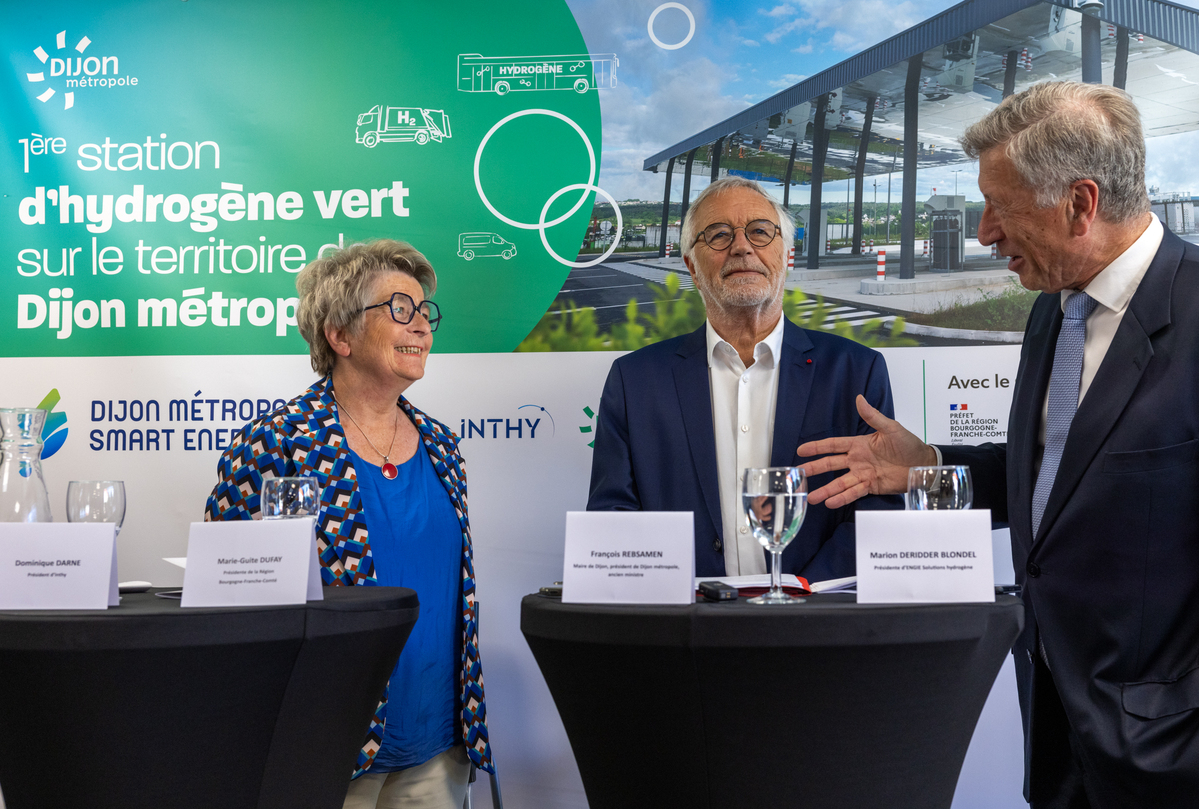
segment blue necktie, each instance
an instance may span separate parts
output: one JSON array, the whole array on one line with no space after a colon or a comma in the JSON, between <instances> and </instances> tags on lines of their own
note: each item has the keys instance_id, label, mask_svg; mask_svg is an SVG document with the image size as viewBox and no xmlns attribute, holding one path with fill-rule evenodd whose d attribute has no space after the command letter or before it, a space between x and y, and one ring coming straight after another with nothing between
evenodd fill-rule
<instances>
[{"instance_id":1,"label":"blue necktie","mask_svg":"<svg viewBox=\"0 0 1199 809\"><path fill-rule=\"evenodd\" d=\"M1068 433L1078 405L1086 331L1086 320L1098 303L1083 292L1077 292L1066 300L1063 322L1057 340L1049 388L1044 453L1032 500L1032 534L1036 537L1061 460Z\"/></svg>"}]
</instances>

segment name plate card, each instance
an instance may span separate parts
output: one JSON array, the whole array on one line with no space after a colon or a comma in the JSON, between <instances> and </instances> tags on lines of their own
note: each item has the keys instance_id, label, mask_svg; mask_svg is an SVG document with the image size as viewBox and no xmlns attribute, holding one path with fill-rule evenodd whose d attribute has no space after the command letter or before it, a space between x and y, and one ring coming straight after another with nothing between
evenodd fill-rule
<instances>
[{"instance_id":1,"label":"name plate card","mask_svg":"<svg viewBox=\"0 0 1199 809\"><path fill-rule=\"evenodd\" d=\"M117 564L115 542L115 525L110 523L0 523L0 610L43 609L105 609L119 604Z\"/></svg>"},{"instance_id":2,"label":"name plate card","mask_svg":"<svg viewBox=\"0 0 1199 809\"><path fill-rule=\"evenodd\" d=\"M231 607L293 605L323 598L315 538L315 519L308 517L291 519L191 523L181 607Z\"/></svg>"},{"instance_id":3,"label":"name plate card","mask_svg":"<svg viewBox=\"0 0 1199 809\"><path fill-rule=\"evenodd\" d=\"M857 511L856 517L857 603L938 603L995 601L990 510L899 511Z\"/></svg>"},{"instance_id":4,"label":"name plate card","mask_svg":"<svg viewBox=\"0 0 1199 809\"><path fill-rule=\"evenodd\" d=\"M662 604L694 604L694 519L691 512L598 512L567 512L562 601L567 603Z\"/></svg>"}]
</instances>

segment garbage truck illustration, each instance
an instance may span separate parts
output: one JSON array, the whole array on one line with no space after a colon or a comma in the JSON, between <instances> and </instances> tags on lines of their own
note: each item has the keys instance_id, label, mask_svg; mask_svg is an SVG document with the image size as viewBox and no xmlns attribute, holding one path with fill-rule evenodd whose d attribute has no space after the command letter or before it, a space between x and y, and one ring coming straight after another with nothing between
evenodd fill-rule
<instances>
[{"instance_id":1,"label":"garbage truck illustration","mask_svg":"<svg viewBox=\"0 0 1199 809\"><path fill-rule=\"evenodd\" d=\"M468 261L472 260L477 257L501 257L506 260L513 258L517 252L515 244L506 240L498 234L489 232L467 232L459 234L458 256Z\"/></svg>"},{"instance_id":2,"label":"garbage truck illustration","mask_svg":"<svg viewBox=\"0 0 1199 809\"><path fill-rule=\"evenodd\" d=\"M518 90L573 90L581 94L596 89L616 87L617 82L615 72L619 62L615 54L587 54L544 56L485 56L478 54L460 54L458 58L458 90L466 92L494 92L501 95Z\"/></svg>"},{"instance_id":3,"label":"garbage truck illustration","mask_svg":"<svg viewBox=\"0 0 1199 809\"><path fill-rule=\"evenodd\" d=\"M380 142L415 142L423 146L431 140L439 142L451 136L450 120L444 111L413 107L385 107L377 105L367 112L360 114L357 119L356 142L372 148Z\"/></svg>"}]
</instances>

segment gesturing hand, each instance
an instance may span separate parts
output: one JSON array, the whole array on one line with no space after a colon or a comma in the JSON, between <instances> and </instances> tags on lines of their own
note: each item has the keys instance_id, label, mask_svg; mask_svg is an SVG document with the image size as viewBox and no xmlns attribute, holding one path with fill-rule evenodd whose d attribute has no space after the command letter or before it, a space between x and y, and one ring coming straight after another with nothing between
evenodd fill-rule
<instances>
[{"instance_id":1,"label":"gesturing hand","mask_svg":"<svg viewBox=\"0 0 1199 809\"><path fill-rule=\"evenodd\" d=\"M809 494L808 503L815 504L827 501L827 507L837 508L869 494L894 494L907 492L908 471L910 467L936 464L936 451L898 423L882 414L860 395L856 399L856 406L863 420L876 430L871 434L828 438L799 445L798 454L801 458L825 456L804 464L802 468L807 476L845 468L849 471Z\"/></svg>"}]
</instances>

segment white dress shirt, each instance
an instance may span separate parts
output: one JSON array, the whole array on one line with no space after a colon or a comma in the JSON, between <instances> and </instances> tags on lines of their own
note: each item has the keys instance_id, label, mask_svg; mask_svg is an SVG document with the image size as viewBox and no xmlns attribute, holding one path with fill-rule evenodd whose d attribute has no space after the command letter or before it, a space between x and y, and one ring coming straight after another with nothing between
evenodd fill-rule
<instances>
[{"instance_id":1,"label":"white dress shirt","mask_svg":"<svg viewBox=\"0 0 1199 809\"><path fill-rule=\"evenodd\" d=\"M1083 400L1109 348L1130 301L1140 284L1160 246L1164 233L1162 224L1154 214L1145 230L1132 245L1092 279L1084 291L1099 303L1086 322L1083 365L1080 382L1079 403ZM1042 405L1038 439L1039 448L1044 451L1048 410L1048 389ZM1060 304L1064 313L1066 300L1078 290L1065 289L1060 292ZM938 465L943 462L940 449L934 445ZM1034 465L1039 471L1040 461L1039 452Z\"/></svg>"},{"instance_id":2,"label":"white dress shirt","mask_svg":"<svg viewBox=\"0 0 1199 809\"><path fill-rule=\"evenodd\" d=\"M1082 402L1110 346L1129 304L1158 250L1164 235L1164 227L1154 214L1145 230L1135 242L1091 280L1084 291L1099 304L1086 322L1083 363L1078 402ZM1048 392L1042 407L1039 443L1044 447L1048 406ZM1060 304L1064 313L1066 301L1077 290L1067 289L1060 292Z\"/></svg>"},{"instance_id":3,"label":"white dress shirt","mask_svg":"<svg viewBox=\"0 0 1199 809\"><path fill-rule=\"evenodd\" d=\"M752 536L741 502L741 477L744 469L770 467L784 321L782 315L772 332L754 347L754 363L747 369L734 347L719 336L710 323L706 325L708 362L726 571L727 576L762 574L767 572L764 549Z\"/></svg>"}]
</instances>

